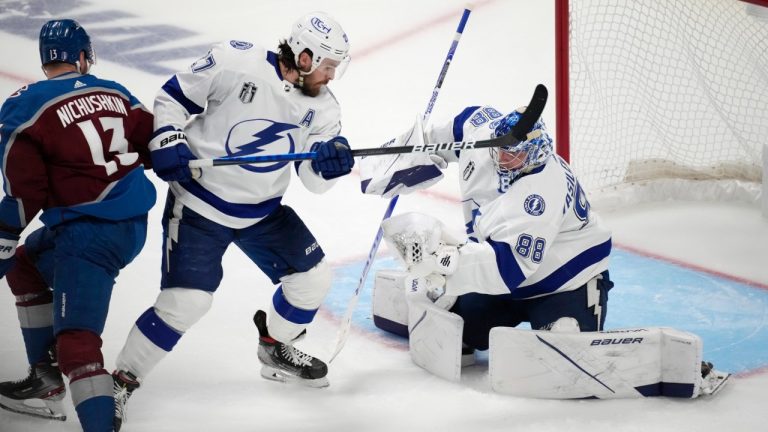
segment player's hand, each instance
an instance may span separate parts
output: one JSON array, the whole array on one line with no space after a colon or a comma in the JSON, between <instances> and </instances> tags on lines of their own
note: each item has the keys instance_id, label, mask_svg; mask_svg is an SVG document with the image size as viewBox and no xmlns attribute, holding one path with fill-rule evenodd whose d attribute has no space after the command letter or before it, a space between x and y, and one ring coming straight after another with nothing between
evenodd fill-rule
<instances>
[{"instance_id":1,"label":"player's hand","mask_svg":"<svg viewBox=\"0 0 768 432\"><path fill-rule=\"evenodd\" d=\"M312 160L311 165L313 170L327 180L343 176L350 173L355 162L349 145L347 139L341 136L337 136L327 141L314 143L311 148L311 151L316 152L317 156Z\"/></svg>"},{"instance_id":2,"label":"player's hand","mask_svg":"<svg viewBox=\"0 0 768 432\"><path fill-rule=\"evenodd\" d=\"M187 143L186 137L182 131L175 130L170 127L165 127L155 131L155 136L151 141L149 145L150 152L154 172L163 180L169 182L173 181L186 182L192 179L192 173L189 166L189 161L197 158L191 152Z\"/></svg>"},{"instance_id":3,"label":"player's hand","mask_svg":"<svg viewBox=\"0 0 768 432\"><path fill-rule=\"evenodd\" d=\"M0 230L0 278L4 277L5 275L10 269L15 261L15 253L19 239L19 235L12 233Z\"/></svg>"}]
</instances>

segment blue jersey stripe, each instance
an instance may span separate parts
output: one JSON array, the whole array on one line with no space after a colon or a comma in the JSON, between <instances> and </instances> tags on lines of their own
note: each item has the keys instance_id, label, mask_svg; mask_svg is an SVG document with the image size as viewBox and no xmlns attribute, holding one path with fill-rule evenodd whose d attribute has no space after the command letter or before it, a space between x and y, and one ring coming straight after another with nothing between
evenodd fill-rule
<instances>
[{"instance_id":1,"label":"blue jersey stripe","mask_svg":"<svg viewBox=\"0 0 768 432\"><path fill-rule=\"evenodd\" d=\"M454 141L464 141L464 135L463 128L465 123L471 116L480 106L471 106L466 108L454 118L453 125L453 129ZM455 153L458 158L460 151L456 149Z\"/></svg>"},{"instance_id":2,"label":"blue jersey stripe","mask_svg":"<svg viewBox=\"0 0 768 432\"><path fill-rule=\"evenodd\" d=\"M495 253L496 259L496 265L503 280L510 291L513 292L517 286L525 280L524 274L517 263L509 244L504 242L497 242L489 238L487 241L492 247Z\"/></svg>"},{"instance_id":3,"label":"blue jersey stripe","mask_svg":"<svg viewBox=\"0 0 768 432\"><path fill-rule=\"evenodd\" d=\"M203 113L203 108L198 105L194 102L186 97L183 92L176 76L175 75L165 83L162 88L165 92L186 109L190 115Z\"/></svg>"},{"instance_id":4,"label":"blue jersey stripe","mask_svg":"<svg viewBox=\"0 0 768 432\"><path fill-rule=\"evenodd\" d=\"M525 298L537 295L550 293L555 291L564 285L570 280L586 268L599 262L609 256L611 249L611 240L609 239L582 252L540 281L528 286L516 288L512 293L514 297Z\"/></svg>"},{"instance_id":5,"label":"blue jersey stripe","mask_svg":"<svg viewBox=\"0 0 768 432\"><path fill-rule=\"evenodd\" d=\"M197 181L191 181L178 184L185 189L185 190L214 208L220 212L229 216L241 218L261 218L267 216L280 206L282 196L269 199L256 204L251 204L233 203L226 201L204 188Z\"/></svg>"},{"instance_id":6,"label":"blue jersey stripe","mask_svg":"<svg viewBox=\"0 0 768 432\"><path fill-rule=\"evenodd\" d=\"M609 256L611 249L611 240L592 247L579 254L539 282L523 287L518 286L526 279L523 272L515 259L512 249L509 244L488 239L487 241L492 247L495 253L497 267L504 282L514 297L519 298L526 298L538 295L554 292L564 285L571 279L585 269Z\"/></svg>"}]
</instances>

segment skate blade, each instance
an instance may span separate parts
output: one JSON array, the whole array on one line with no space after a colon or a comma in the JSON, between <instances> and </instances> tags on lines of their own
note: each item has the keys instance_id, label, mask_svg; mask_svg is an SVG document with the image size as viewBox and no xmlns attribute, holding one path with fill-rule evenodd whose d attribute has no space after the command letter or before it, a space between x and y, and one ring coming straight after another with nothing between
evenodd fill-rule
<instances>
[{"instance_id":1,"label":"skate blade","mask_svg":"<svg viewBox=\"0 0 768 432\"><path fill-rule=\"evenodd\" d=\"M20 414L27 415L50 420L66 421L66 417L61 400L30 399L20 400L10 399L0 395L0 408Z\"/></svg>"},{"instance_id":2,"label":"skate blade","mask_svg":"<svg viewBox=\"0 0 768 432\"><path fill-rule=\"evenodd\" d=\"M263 366L261 370L261 376L266 379L274 381L283 382L289 384L296 384L313 388L322 388L330 386L327 377L316 379L305 379L289 374L284 371L268 366Z\"/></svg>"},{"instance_id":3,"label":"skate blade","mask_svg":"<svg viewBox=\"0 0 768 432\"><path fill-rule=\"evenodd\" d=\"M706 389L702 389L702 393L707 396L712 396L716 394L723 389L728 382L731 375L730 373L726 373L713 370L714 371L709 372L716 374L715 382L712 385L712 386Z\"/></svg>"}]
</instances>

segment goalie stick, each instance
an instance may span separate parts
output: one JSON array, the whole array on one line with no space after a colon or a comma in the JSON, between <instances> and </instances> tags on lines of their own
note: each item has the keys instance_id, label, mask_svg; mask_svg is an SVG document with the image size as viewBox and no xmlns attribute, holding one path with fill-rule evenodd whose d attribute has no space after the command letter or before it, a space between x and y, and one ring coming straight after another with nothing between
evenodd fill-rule
<instances>
[{"instance_id":1,"label":"goalie stick","mask_svg":"<svg viewBox=\"0 0 768 432\"><path fill-rule=\"evenodd\" d=\"M535 89L530 102L518 121L509 133L503 136L486 140L430 144L419 146L410 146L383 148L384 151L372 153L373 155L384 154L418 152L431 152L441 150L474 149L507 146L512 146L535 137L529 132L541 116L548 98L548 89L540 83ZM352 314L356 306L360 293L372 264L383 236L383 231L380 225L357 286L346 312L339 331L336 348L328 362L330 363L342 349L350 330ZM395 195L390 201L382 220L388 219L392 214L399 195ZM427 114L431 111L431 105Z\"/></svg>"},{"instance_id":2,"label":"goalie stick","mask_svg":"<svg viewBox=\"0 0 768 432\"><path fill-rule=\"evenodd\" d=\"M341 350L346 342L351 327L352 315L358 303L359 297L383 236L383 231L380 223L376 236L372 245L356 288L350 300L338 331L336 346L332 354L329 359L328 363L332 362ZM422 121L426 124L430 116L439 93L470 14L471 12L471 6L467 5L464 10L452 42L443 64L431 96L424 113ZM390 217L398 200L398 195L395 195L390 201L382 219L385 220Z\"/></svg>"},{"instance_id":3,"label":"goalie stick","mask_svg":"<svg viewBox=\"0 0 768 432\"><path fill-rule=\"evenodd\" d=\"M361 157L396 154L425 152L432 153L439 151L456 151L495 147L513 146L528 139L527 133L539 118L546 104L548 92L544 85L540 84L536 87L532 98L525 112L509 134L494 138L484 140L431 143L420 144L415 146L403 146L389 147L385 145L381 147L358 149L351 150L353 157ZM287 161L310 160L316 158L317 152L306 152L302 153L292 153L258 156L238 156L209 159L198 159L189 161L189 167L194 168L228 165L235 165L281 161Z\"/></svg>"}]
</instances>

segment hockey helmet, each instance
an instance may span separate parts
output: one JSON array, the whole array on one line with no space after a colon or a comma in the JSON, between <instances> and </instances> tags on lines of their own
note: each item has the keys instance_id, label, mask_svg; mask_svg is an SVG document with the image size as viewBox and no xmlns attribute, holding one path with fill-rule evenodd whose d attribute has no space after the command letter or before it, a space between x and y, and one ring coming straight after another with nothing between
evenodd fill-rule
<instances>
[{"instance_id":1,"label":"hockey helmet","mask_svg":"<svg viewBox=\"0 0 768 432\"><path fill-rule=\"evenodd\" d=\"M296 64L299 64L299 56L306 48L312 52L312 65L309 72L301 72L305 75L311 74L323 63L324 66L335 68L335 79L341 78L350 60L349 51L350 46L346 34L338 22L324 12L312 12L298 19L293 25L288 43L294 53ZM327 59L325 63L322 62Z\"/></svg>"},{"instance_id":2,"label":"hockey helmet","mask_svg":"<svg viewBox=\"0 0 768 432\"><path fill-rule=\"evenodd\" d=\"M62 62L72 64L78 66L79 62L80 52L85 52L85 58L89 64L94 64L96 60L89 35L85 30L77 21L71 19L50 20L41 27L39 39L39 48L41 63L44 65L55 62Z\"/></svg>"},{"instance_id":3,"label":"hockey helmet","mask_svg":"<svg viewBox=\"0 0 768 432\"><path fill-rule=\"evenodd\" d=\"M516 145L489 149L497 171L500 175L509 176L511 180L528 171L544 163L547 158L553 153L553 140L547 132L544 121L540 118L529 132L529 139ZM495 128L493 138L510 133L513 126L517 124L526 108L522 107L503 117Z\"/></svg>"}]
</instances>

